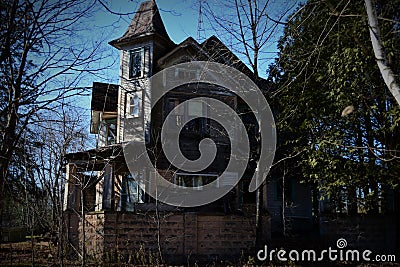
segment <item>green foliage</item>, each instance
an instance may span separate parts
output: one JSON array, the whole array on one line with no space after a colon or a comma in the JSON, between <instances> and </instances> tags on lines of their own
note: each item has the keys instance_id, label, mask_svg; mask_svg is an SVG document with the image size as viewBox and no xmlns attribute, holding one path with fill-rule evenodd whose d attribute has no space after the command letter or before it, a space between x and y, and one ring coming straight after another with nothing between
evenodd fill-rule
<instances>
[{"instance_id":1,"label":"green foliage","mask_svg":"<svg viewBox=\"0 0 400 267\"><path fill-rule=\"evenodd\" d=\"M279 137L278 159L299 155L286 161L289 173L317 185L324 194L340 205L344 197L349 205L355 205L355 209L365 205L365 211L377 211L378 200L383 198L383 188L399 186L400 168L400 109L381 78L371 45L365 9L362 1L318 1L310 0L300 8L284 29L284 34L279 43L279 57L274 65L270 67L270 80L275 82L275 90L271 102L276 111L276 119ZM384 43L395 73L399 74L400 52L399 12L400 1L376 1L379 18L386 18L379 20ZM349 114L341 113L349 109Z\"/></svg>"}]
</instances>

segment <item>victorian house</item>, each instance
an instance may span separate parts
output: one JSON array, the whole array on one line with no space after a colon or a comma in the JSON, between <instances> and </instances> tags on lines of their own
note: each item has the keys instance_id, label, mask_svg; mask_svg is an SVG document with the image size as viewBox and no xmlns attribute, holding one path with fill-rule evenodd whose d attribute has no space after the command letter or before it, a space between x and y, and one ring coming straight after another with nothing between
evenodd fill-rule
<instances>
[{"instance_id":1,"label":"victorian house","mask_svg":"<svg viewBox=\"0 0 400 267\"><path fill-rule=\"evenodd\" d=\"M243 101L236 95L225 88L203 84L180 86L167 93L150 113L152 90L149 80L156 73L176 64L193 61L209 61L221 63L235 68L254 80L260 88L266 89L265 80L255 80L251 72L215 35L200 43L190 37L176 45L168 36L154 0L142 3L124 35L108 43L120 52L120 80L118 85L94 82L92 91L90 132L97 135L97 147L87 151L72 153L66 156L65 216L67 223L66 231L73 251L87 254L95 258L118 258L128 261L140 253L175 262L197 259L211 260L239 258L249 252L252 256L257 242L265 244L270 237L271 218L267 211L267 189L262 187L264 199L256 200L256 193L249 193L247 189L256 167L256 161L259 153L257 121ZM239 114L246 128L250 144L250 159L244 174L231 192L221 199L207 205L191 208L176 207L160 203L142 190L147 185L142 182L152 173L139 166L135 172L130 172L124 158L122 144L133 140L139 136L144 136L149 151L160 151L161 144L158 138L163 120L175 107L189 99L202 96L215 98L227 104ZM195 159L199 156L198 143L204 138L212 138L217 145L217 156L210 166L201 172L190 173L174 168L162 154L152 157L153 164L163 177L177 185L195 187L212 182L223 172L228 162L231 145L222 127L213 121L205 118L197 118L190 120L191 116L208 114L210 108L203 103L189 102L173 112L174 120L178 127L184 121L190 122L184 125L180 134L180 148L187 158ZM182 69L177 69L166 78L170 80L185 76L196 77L199 73ZM305 203L304 216L307 220L311 218L311 209L309 203ZM262 201L262 209L257 213L257 201Z\"/></svg>"}]
</instances>

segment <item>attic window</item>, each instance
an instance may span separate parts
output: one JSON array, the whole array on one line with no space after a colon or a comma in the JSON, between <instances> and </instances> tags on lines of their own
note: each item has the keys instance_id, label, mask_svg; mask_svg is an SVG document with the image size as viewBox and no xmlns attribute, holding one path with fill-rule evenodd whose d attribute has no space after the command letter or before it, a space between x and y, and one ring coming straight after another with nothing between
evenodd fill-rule
<instances>
[{"instance_id":1,"label":"attic window","mask_svg":"<svg viewBox=\"0 0 400 267\"><path fill-rule=\"evenodd\" d=\"M143 77L144 61L144 48L140 48L142 49L137 49L130 51L130 55L129 74L129 78L134 78Z\"/></svg>"}]
</instances>

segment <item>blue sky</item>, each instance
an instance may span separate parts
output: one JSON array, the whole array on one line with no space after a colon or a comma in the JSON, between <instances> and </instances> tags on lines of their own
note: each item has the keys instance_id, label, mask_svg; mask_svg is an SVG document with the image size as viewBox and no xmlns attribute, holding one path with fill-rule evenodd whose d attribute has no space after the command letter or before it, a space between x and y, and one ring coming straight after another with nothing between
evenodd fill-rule
<instances>
[{"instance_id":1,"label":"blue sky","mask_svg":"<svg viewBox=\"0 0 400 267\"><path fill-rule=\"evenodd\" d=\"M156 2L165 26L170 37L174 42L178 43L190 36L197 37L198 13L198 4L196 0L158 0ZM137 10L140 4L141 0L128 1L130 0L120 0L116 1L103 1L113 12L127 14L120 16L112 14L103 8L97 11L94 22L94 24L108 26L113 25L113 30L110 36L110 39L114 39L120 37L125 31L134 15L133 13Z\"/></svg>"},{"instance_id":2,"label":"blue sky","mask_svg":"<svg viewBox=\"0 0 400 267\"><path fill-rule=\"evenodd\" d=\"M170 37L175 43L179 43L190 36L196 39L198 34L199 0L157 0L156 2L160 10L160 13L167 31ZM120 0L116 1L108 0L103 0L109 9L116 13L121 13L126 15L118 15L112 14L103 7L99 6L92 22L97 27L103 27L104 41L108 42L123 35L140 4L141 0ZM273 41L267 44L265 56L261 63L262 65L260 72L261 77L266 76L265 71L276 55L276 41L283 30L281 25ZM270 0L270 9L268 13L271 17L278 18L280 10L284 9L291 5L296 6L297 1L283 0ZM228 45L229 40L217 34L211 28L205 15L203 15L204 27L204 37L208 37L215 34L224 42ZM115 75L118 76L118 64L115 64ZM213 5L215 0L208 0L209 5ZM245 58L237 54L246 64ZM108 46L109 51L117 49ZM115 82L114 80L109 82ZM262 0L260 2L265 2Z\"/></svg>"}]
</instances>

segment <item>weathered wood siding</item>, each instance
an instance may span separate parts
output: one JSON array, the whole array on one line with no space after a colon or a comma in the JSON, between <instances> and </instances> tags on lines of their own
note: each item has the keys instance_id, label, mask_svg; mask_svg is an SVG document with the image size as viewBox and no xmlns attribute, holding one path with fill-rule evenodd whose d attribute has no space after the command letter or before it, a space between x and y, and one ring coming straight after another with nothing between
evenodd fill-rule
<instances>
[{"instance_id":1,"label":"weathered wood siding","mask_svg":"<svg viewBox=\"0 0 400 267\"><path fill-rule=\"evenodd\" d=\"M150 124L150 112L151 90L149 82L149 78L152 74L153 50L153 44L152 40L147 42L125 47L120 53L121 60L120 69L120 85L118 105L118 134L117 132L118 142L137 140L142 140L144 135L145 125ZM142 77L136 78L129 78L130 50L144 48L144 68ZM140 116L130 118L126 116L128 102L127 95L131 93L134 93L138 95L140 99Z\"/></svg>"}]
</instances>

